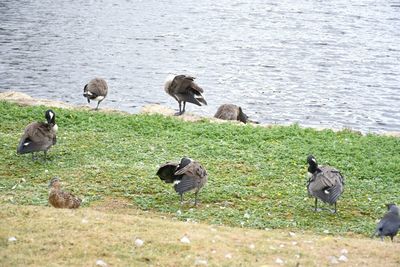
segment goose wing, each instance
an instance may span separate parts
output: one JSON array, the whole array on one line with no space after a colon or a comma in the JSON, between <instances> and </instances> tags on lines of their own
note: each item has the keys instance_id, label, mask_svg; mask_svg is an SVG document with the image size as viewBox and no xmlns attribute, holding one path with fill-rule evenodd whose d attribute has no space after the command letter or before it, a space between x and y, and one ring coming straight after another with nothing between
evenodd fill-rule
<instances>
[{"instance_id":1,"label":"goose wing","mask_svg":"<svg viewBox=\"0 0 400 267\"><path fill-rule=\"evenodd\" d=\"M191 163L180 169L175 172L175 175L182 175L182 178L180 182L174 185L175 191L181 194L188 191L195 189L200 189L207 181L207 173L205 169L197 162L196 161L192 161Z\"/></svg>"},{"instance_id":2,"label":"goose wing","mask_svg":"<svg viewBox=\"0 0 400 267\"><path fill-rule=\"evenodd\" d=\"M56 143L56 135L49 124L37 122L33 122L26 127L23 135L20 140L17 151L19 153L26 153L44 150L49 149L47 148Z\"/></svg>"},{"instance_id":3,"label":"goose wing","mask_svg":"<svg viewBox=\"0 0 400 267\"><path fill-rule=\"evenodd\" d=\"M310 194L320 199L325 202L327 202L331 204L335 203L343 191L344 179L340 172L334 168L327 166L319 166L317 172L313 174L313 175L309 181L308 186L308 190Z\"/></svg>"},{"instance_id":4,"label":"goose wing","mask_svg":"<svg viewBox=\"0 0 400 267\"><path fill-rule=\"evenodd\" d=\"M194 81L195 78L191 76L183 75L177 75L173 80L169 88L169 92L174 95L181 101L189 102L197 105L201 106L202 103L206 105L207 105L207 103L202 95L203 91L203 89L197 85Z\"/></svg>"},{"instance_id":5,"label":"goose wing","mask_svg":"<svg viewBox=\"0 0 400 267\"><path fill-rule=\"evenodd\" d=\"M106 82L104 79L96 78L92 80L85 86L85 91L88 92L89 92L88 95L90 99L94 99L98 97L99 96L106 96L108 92L108 87Z\"/></svg>"},{"instance_id":6,"label":"goose wing","mask_svg":"<svg viewBox=\"0 0 400 267\"><path fill-rule=\"evenodd\" d=\"M168 162L160 166L156 174L160 177L160 179L166 182L167 183L172 183L176 180L180 180L180 176L179 175L175 175L175 172L178 165L178 163L172 163Z\"/></svg>"}]
</instances>

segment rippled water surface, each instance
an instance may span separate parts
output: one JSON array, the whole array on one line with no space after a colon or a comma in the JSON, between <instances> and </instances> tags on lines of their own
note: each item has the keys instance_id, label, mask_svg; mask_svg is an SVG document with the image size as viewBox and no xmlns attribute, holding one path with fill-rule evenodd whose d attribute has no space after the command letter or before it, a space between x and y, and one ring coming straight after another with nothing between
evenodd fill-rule
<instances>
[{"instance_id":1,"label":"rippled water surface","mask_svg":"<svg viewBox=\"0 0 400 267\"><path fill-rule=\"evenodd\" d=\"M134 1L55 1L45 0L29 1L1 0L0 8L0 91L17 90L34 96L81 104L85 103L82 93L84 84L96 76L105 77L110 87L109 97L99 106L116 108L135 113L145 104L158 103L177 109L177 103L163 91L163 83L168 73L187 73L197 77L197 83L204 88L208 106L204 107L188 105L187 110L197 114L212 116L221 103L234 103L240 105L249 116L262 122L285 124L298 122L302 125L342 128L349 127L367 132L400 131L400 1L380 0L338 1L245 1L241 0L203 1L152 0Z\"/></svg>"}]
</instances>

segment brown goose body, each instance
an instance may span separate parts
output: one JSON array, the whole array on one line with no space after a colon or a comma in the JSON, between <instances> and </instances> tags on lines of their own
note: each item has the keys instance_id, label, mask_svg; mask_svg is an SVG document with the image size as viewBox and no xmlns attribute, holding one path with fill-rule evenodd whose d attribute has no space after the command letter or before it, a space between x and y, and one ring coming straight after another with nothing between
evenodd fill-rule
<instances>
[{"instance_id":1,"label":"brown goose body","mask_svg":"<svg viewBox=\"0 0 400 267\"><path fill-rule=\"evenodd\" d=\"M243 112L241 107L233 104L222 104L218 109L214 116L216 118L226 120L235 120L243 122L243 123L247 123L248 120L248 116Z\"/></svg>"},{"instance_id":2,"label":"brown goose body","mask_svg":"<svg viewBox=\"0 0 400 267\"><path fill-rule=\"evenodd\" d=\"M178 102L179 106L179 110L178 115L184 114L185 110L186 102L192 103L199 106L204 105L208 105L202 94L205 91L194 82L195 77L184 75L169 75L166 80L164 87L165 91L170 95ZM183 110L182 107L182 102L183 104Z\"/></svg>"},{"instance_id":3,"label":"brown goose body","mask_svg":"<svg viewBox=\"0 0 400 267\"><path fill-rule=\"evenodd\" d=\"M181 199L181 204L183 201L183 194L190 191L195 190L195 205L197 205L198 198L198 194L201 188L207 183L208 177L207 172L203 166L199 163L190 159L185 157L181 159L180 163L169 163L164 164L158 169L157 174L160 178L162 180L167 183L174 183L174 188L176 192L180 195Z\"/></svg>"},{"instance_id":4,"label":"brown goose body","mask_svg":"<svg viewBox=\"0 0 400 267\"><path fill-rule=\"evenodd\" d=\"M84 91L83 96L87 98L88 103L90 103L90 99L98 102L96 107L96 111L98 108L100 103L104 100L108 93L108 87L107 83L104 79L100 78L93 78L89 83L84 86Z\"/></svg>"},{"instance_id":5,"label":"brown goose body","mask_svg":"<svg viewBox=\"0 0 400 267\"><path fill-rule=\"evenodd\" d=\"M40 151L44 151L45 157L48 150L51 146L56 144L56 135L58 127L55 123L55 116L54 111L48 110L45 115L48 122L35 122L31 123L26 127L18 145L17 150L18 154L32 153Z\"/></svg>"},{"instance_id":6,"label":"brown goose body","mask_svg":"<svg viewBox=\"0 0 400 267\"><path fill-rule=\"evenodd\" d=\"M70 193L62 191L60 183L58 178L53 178L50 183L50 187L51 187L49 194L48 200L51 205L56 208L65 208L74 209L79 207L82 201L81 199L77 197Z\"/></svg>"}]
</instances>

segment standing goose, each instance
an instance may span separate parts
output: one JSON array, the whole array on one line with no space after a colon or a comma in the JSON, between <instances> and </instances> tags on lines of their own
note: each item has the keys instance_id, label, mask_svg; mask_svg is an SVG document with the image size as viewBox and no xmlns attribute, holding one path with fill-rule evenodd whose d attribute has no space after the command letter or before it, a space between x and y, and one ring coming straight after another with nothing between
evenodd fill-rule
<instances>
[{"instance_id":1,"label":"standing goose","mask_svg":"<svg viewBox=\"0 0 400 267\"><path fill-rule=\"evenodd\" d=\"M317 162L314 156L310 155L307 159L309 165L308 170L310 177L307 184L308 193L315 198L315 211L317 211L317 200L319 199L326 203L334 204L335 208L334 213L337 213L336 203L338 199L342 193L344 188L344 178L339 171L332 167L328 166L318 166Z\"/></svg>"},{"instance_id":2,"label":"standing goose","mask_svg":"<svg viewBox=\"0 0 400 267\"><path fill-rule=\"evenodd\" d=\"M157 172L157 174L160 178L162 180L167 183L173 183L175 191L180 195L180 199L182 205L183 202L183 194L188 191L195 190L195 205L197 205L198 199L198 194L200 190L206 183L208 178L206 170L201 166L198 162L186 157L181 159L180 163L172 163L168 162L160 167Z\"/></svg>"},{"instance_id":3,"label":"standing goose","mask_svg":"<svg viewBox=\"0 0 400 267\"><path fill-rule=\"evenodd\" d=\"M56 144L56 134L58 127L55 121L55 113L51 110L47 110L45 113L45 117L48 122L35 122L31 123L25 128L24 133L21 138L19 144L17 148L17 153L19 154L32 153L32 159L34 159L34 152L40 151L44 151L44 156L46 160L48 150L52 145Z\"/></svg>"},{"instance_id":4,"label":"standing goose","mask_svg":"<svg viewBox=\"0 0 400 267\"><path fill-rule=\"evenodd\" d=\"M179 104L179 112L175 115L182 115L185 111L186 102L190 102L199 106L208 104L202 95L203 89L197 85L194 81L195 78L190 76L184 75L169 75L166 80L164 86L165 91L175 99ZM183 103L183 110L182 107L182 101Z\"/></svg>"},{"instance_id":5,"label":"standing goose","mask_svg":"<svg viewBox=\"0 0 400 267\"><path fill-rule=\"evenodd\" d=\"M381 237L382 242L385 236L389 236L390 237L392 242L393 242L393 237L397 235L400 225L399 208L394 204L389 204L387 205L388 211L380 221L377 226L375 231L371 237L372 238L377 235Z\"/></svg>"},{"instance_id":6,"label":"standing goose","mask_svg":"<svg viewBox=\"0 0 400 267\"><path fill-rule=\"evenodd\" d=\"M233 104L222 104L218 109L214 117L219 119L228 120L235 120L240 121L244 123L248 123L248 116L243 112L241 107Z\"/></svg>"},{"instance_id":7,"label":"standing goose","mask_svg":"<svg viewBox=\"0 0 400 267\"><path fill-rule=\"evenodd\" d=\"M82 201L81 199L77 197L70 193L62 191L61 188L60 181L58 177L55 177L50 181L49 186L50 188L48 200L51 205L56 208L65 208L74 209L79 207Z\"/></svg>"},{"instance_id":8,"label":"standing goose","mask_svg":"<svg viewBox=\"0 0 400 267\"><path fill-rule=\"evenodd\" d=\"M98 101L97 105L95 109L96 110L98 110L99 105L104 99L107 95L108 91L108 86L105 80L101 78L93 78L89 83L84 86L84 91L83 96L87 98L89 104L91 99L92 100Z\"/></svg>"}]
</instances>

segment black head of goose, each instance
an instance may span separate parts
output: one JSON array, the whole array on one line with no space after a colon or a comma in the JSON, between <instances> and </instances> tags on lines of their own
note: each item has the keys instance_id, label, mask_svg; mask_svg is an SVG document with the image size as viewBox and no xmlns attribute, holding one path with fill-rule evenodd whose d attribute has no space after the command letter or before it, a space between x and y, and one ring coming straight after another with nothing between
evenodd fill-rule
<instances>
[{"instance_id":1,"label":"black head of goose","mask_svg":"<svg viewBox=\"0 0 400 267\"><path fill-rule=\"evenodd\" d=\"M90 103L90 99L91 100L97 101L97 105L95 109L96 110L98 110L99 104L104 100L107 95L108 91L108 86L105 80L101 78L93 78L89 83L84 86L84 91L83 96L87 98L88 103Z\"/></svg>"},{"instance_id":2,"label":"black head of goose","mask_svg":"<svg viewBox=\"0 0 400 267\"><path fill-rule=\"evenodd\" d=\"M195 206L198 202L198 194L201 188L206 184L208 177L207 173L204 167L198 162L184 156L180 161L180 163L174 163L168 162L164 164L158 169L157 174L160 178L162 180L167 183L173 183L175 191L180 195L181 205L183 202L183 194L190 191L195 190Z\"/></svg>"},{"instance_id":3,"label":"black head of goose","mask_svg":"<svg viewBox=\"0 0 400 267\"><path fill-rule=\"evenodd\" d=\"M397 235L400 226L400 222L399 209L395 204L391 203L392 204L387 204L388 211L384 216L378 223L375 231L371 237L371 238L375 236L379 236L383 242L385 236L389 236L390 237L392 242L393 242L393 237Z\"/></svg>"},{"instance_id":4,"label":"black head of goose","mask_svg":"<svg viewBox=\"0 0 400 267\"><path fill-rule=\"evenodd\" d=\"M194 81L195 77L184 75L168 75L166 80L164 86L165 91L170 95L178 102L179 106L179 112L175 115L182 115L185 111L186 102L192 103L198 105L198 106L207 105L207 103L202 94L204 92L202 88L197 85ZM183 103L183 109L182 106L182 101Z\"/></svg>"},{"instance_id":5,"label":"black head of goose","mask_svg":"<svg viewBox=\"0 0 400 267\"><path fill-rule=\"evenodd\" d=\"M307 188L308 192L311 196L315 197L315 211L317 211L317 204L318 198L324 202L335 206L334 212L337 212L336 202L342 193L344 188L344 178L338 170L332 167L328 166L319 166L314 156L311 155L307 157L307 161L309 165L308 170L310 177L307 184Z\"/></svg>"},{"instance_id":6,"label":"black head of goose","mask_svg":"<svg viewBox=\"0 0 400 267\"><path fill-rule=\"evenodd\" d=\"M56 144L56 134L58 127L55 121L55 113L51 110L47 110L45 113L45 117L47 122L35 122L31 123L26 127L18 145L17 150L18 154L32 153L32 159L34 159L34 152L44 151L45 160L46 158L48 149L53 145Z\"/></svg>"}]
</instances>

